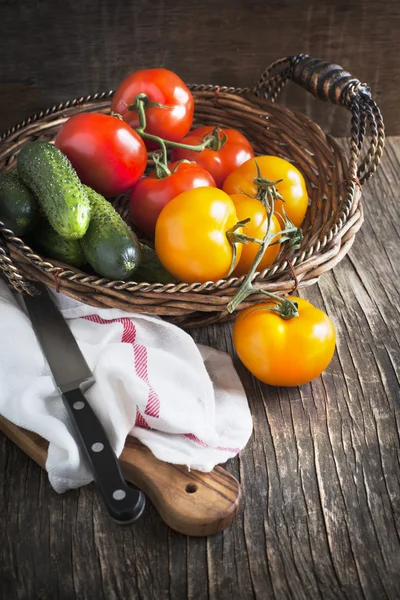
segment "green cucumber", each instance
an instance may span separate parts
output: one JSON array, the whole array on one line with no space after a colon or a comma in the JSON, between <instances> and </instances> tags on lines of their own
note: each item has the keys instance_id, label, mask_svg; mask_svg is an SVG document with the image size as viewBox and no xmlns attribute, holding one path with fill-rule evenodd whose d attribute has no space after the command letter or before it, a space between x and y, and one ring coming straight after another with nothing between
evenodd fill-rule
<instances>
[{"instance_id":1,"label":"green cucumber","mask_svg":"<svg viewBox=\"0 0 400 600\"><path fill-rule=\"evenodd\" d=\"M87 261L97 274L112 280L126 280L130 278L139 264L141 256L140 244L136 236L127 224L108 201L92 189L85 186L85 190L89 199L91 207L91 218L88 230L80 242Z\"/></svg>"},{"instance_id":2,"label":"green cucumber","mask_svg":"<svg viewBox=\"0 0 400 600\"><path fill-rule=\"evenodd\" d=\"M31 236L33 247L42 253L47 257L53 258L68 265L79 268L83 266L86 262L85 256L78 240L68 239L61 236L53 229L48 221L42 220L36 228L32 232Z\"/></svg>"},{"instance_id":3,"label":"green cucumber","mask_svg":"<svg viewBox=\"0 0 400 600\"><path fill-rule=\"evenodd\" d=\"M170 283L176 283L179 281L171 275L164 267L161 263L157 255L155 250L141 242L141 261L134 275L135 281L151 283L161 283L165 284Z\"/></svg>"},{"instance_id":4,"label":"green cucumber","mask_svg":"<svg viewBox=\"0 0 400 600\"><path fill-rule=\"evenodd\" d=\"M26 187L19 177L16 170L4 172L0 175L0 219L6 227L10 229L17 235L23 235L33 229L39 218L39 210L37 202L31 191Z\"/></svg>"},{"instance_id":5,"label":"green cucumber","mask_svg":"<svg viewBox=\"0 0 400 600\"><path fill-rule=\"evenodd\" d=\"M53 228L58 234L68 239L79 239L86 233L90 219L90 204L84 187L66 156L52 144L45 142L38 141L28 143L22 147L17 158L18 173L22 181L35 195L43 212Z\"/></svg>"}]
</instances>

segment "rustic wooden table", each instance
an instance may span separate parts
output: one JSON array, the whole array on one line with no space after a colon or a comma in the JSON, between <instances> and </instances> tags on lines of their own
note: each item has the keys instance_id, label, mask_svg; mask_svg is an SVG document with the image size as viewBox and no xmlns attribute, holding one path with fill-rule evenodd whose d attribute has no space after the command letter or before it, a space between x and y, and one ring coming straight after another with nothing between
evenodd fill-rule
<instances>
[{"instance_id":1,"label":"rustic wooden table","mask_svg":"<svg viewBox=\"0 0 400 600\"><path fill-rule=\"evenodd\" d=\"M246 389L254 420L254 436L239 457L227 463L227 469L240 479L245 500L237 521L228 530L209 538L187 538L166 527L150 504L141 520L131 527L121 528L109 521L93 485L59 496L52 491L45 473L3 436L0 444L1 504L0 582L1 599L59 599L205 599L359 599L383 600L400 598L400 484L399 403L400 331L399 324L400 228L400 138L390 138L379 174L365 187L363 197L366 220L348 256L314 286L301 294L329 313L338 331L337 353L325 374L308 385L292 389L275 389L259 383L237 362L237 367ZM193 330L194 339L233 354L230 325Z\"/></svg>"}]
</instances>

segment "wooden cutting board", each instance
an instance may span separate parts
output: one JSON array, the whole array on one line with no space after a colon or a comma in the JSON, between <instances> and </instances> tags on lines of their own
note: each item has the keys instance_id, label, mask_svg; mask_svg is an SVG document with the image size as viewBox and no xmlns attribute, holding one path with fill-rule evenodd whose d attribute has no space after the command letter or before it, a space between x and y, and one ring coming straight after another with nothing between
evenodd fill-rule
<instances>
[{"instance_id":1,"label":"wooden cutting board","mask_svg":"<svg viewBox=\"0 0 400 600\"><path fill-rule=\"evenodd\" d=\"M205 536L214 534L228 527L236 519L241 501L241 489L237 480L223 468L218 466L208 474L197 471L188 471L187 467L174 465L161 461L154 456L151 451L136 439L129 436L119 460L125 479L142 490L151 501L166 524L178 532L193 536ZM0 430L31 458L44 469L46 460L48 445L47 441L33 433L18 427L0 415Z\"/></svg>"}]
</instances>

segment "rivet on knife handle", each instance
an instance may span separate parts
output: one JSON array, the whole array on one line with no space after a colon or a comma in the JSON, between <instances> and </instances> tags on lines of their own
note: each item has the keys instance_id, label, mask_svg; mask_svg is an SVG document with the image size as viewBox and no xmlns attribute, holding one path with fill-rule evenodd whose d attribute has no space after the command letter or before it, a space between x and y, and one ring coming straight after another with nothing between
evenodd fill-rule
<instances>
[{"instance_id":1,"label":"rivet on knife handle","mask_svg":"<svg viewBox=\"0 0 400 600\"><path fill-rule=\"evenodd\" d=\"M129 488L123 478L117 459L100 422L79 388L63 393L63 399L75 428L79 440L79 444L86 459L108 510L113 519L121 523L130 523L139 518L145 508L145 497L142 491Z\"/></svg>"}]
</instances>

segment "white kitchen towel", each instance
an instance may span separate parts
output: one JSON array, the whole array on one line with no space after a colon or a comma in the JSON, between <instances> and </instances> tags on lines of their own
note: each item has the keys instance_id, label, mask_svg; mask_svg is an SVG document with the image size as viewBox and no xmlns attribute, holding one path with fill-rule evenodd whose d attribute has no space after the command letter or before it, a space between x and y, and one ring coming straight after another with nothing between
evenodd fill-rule
<instances>
[{"instance_id":1,"label":"white kitchen towel","mask_svg":"<svg viewBox=\"0 0 400 600\"><path fill-rule=\"evenodd\" d=\"M102 423L117 457L121 454L127 435L133 435L150 448L158 459L208 472L237 454L247 443L252 431L252 420L244 390L229 355L206 346L196 345L192 338L181 329L157 318L110 309L94 308L54 292L52 296L65 318L97 382L85 395ZM35 432L50 442L46 467L51 485L59 492L89 483L92 478L83 461L71 431L66 411L28 317L21 307L21 303L0 279L0 413L15 424Z\"/></svg>"}]
</instances>

